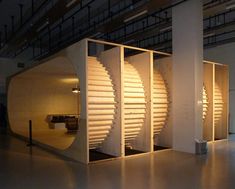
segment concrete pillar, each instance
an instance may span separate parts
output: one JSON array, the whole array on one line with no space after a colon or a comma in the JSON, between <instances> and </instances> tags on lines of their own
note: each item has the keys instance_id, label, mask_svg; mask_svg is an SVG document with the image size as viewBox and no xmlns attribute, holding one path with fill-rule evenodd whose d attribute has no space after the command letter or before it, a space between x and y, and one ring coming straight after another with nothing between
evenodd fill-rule
<instances>
[{"instance_id":1,"label":"concrete pillar","mask_svg":"<svg viewBox=\"0 0 235 189\"><path fill-rule=\"evenodd\" d=\"M173 149L184 152L195 153L195 139L202 139L202 100L203 78L203 19L202 0L189 0L173 8L172 12L173 18L173 93L172 91L173 99L172 105L173 119Z\"/></svg>"}]
</instances>

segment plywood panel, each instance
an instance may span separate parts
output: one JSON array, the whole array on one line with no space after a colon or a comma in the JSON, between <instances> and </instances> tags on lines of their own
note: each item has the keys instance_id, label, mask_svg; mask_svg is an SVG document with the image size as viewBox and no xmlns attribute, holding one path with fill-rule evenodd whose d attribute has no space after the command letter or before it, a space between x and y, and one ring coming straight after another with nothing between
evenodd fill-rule
<instances>
[{"instance_id":1,"label":"plywood panel","mask_svg":"<svg viewBox=\"0 0 235 189\"><path fill-rule=\"evenodd\" d=\"M208 100L207 108L207 112L205 117L203 121L203 139L209 141L213 141L214 139L214 132L213 127L214 123L213 118L214 106L213 101L214 103L214 95L213 97L214 89L214 66L213 64L205 63L204 64L204 74L203 78L204 88L206 92Z\"/></svg>"},{"instance_id":2,"label":"plywood panel","mask_svg":"<svg viewBox=\"0 0 235 189\"><path fill-rule=\"evenodd\" d=\"M127 121L125 125L126 136L130 136L129 132L133 134L133 138L127 138L125 142L130 141L130 145L135 149L147 152L153 151L152 136L152 114L151 110L152 104L151 105L152 91L152 80L153 74L152 70L153 60L153 54L149 52L145 52L126 58L127 62L125 64L124 71L124 75L125 91L124 96L125 94L125 121L133 118L133 120L142 118L143 122L143 125L134 128L130 128L136 123L128 124L127 125ZM132 111L128 110L130 107L131 103L145 105L142 109L132 109ZM134 96L129 98L129 92L132 90L129 90L128 85L131 88L136 88ZM137 72L134 73L133 69L136 69ZM139 74L139 79L136 78ZM131 114L127 113L131 111ZM141 114L138 112L144 112ZM131 78L130 76L135 76ZM132 139L132 141L129 140Z\"/></svg>"},{"instance_id":3,"label":"plywood panel","mask_svg":"<svg viewBox=\"0 0 235 189\"><path fill-rule=\"evenodd\" d=\"M163 112L165 113L166 107L168 112L166 122L164 118L163 121L158 125L164 125L164 126L160 131L159 129L160 134L156 136L155 135L154 141L155 145L157 145L167 147L172 147L172 127L173 129L172 120L172 110L171 106L172 98L172 58L170 57L165 57L167 58L156 59L154 62L154 69L157 69L161 74L162 78L163 78L165 83L164 87L158 88L158 91L161 92L161 89L164 94L167 90L167 104L160 104L154 105L154 108L158 108L158 111Z\"/></svg>"},{"instance_id":4,"label":"plywood panel","mask_svg":"<svg viewBox=\"0 0 235 189\"><path fill-rule=\"evenodd\" d=\"M115 101L117 102L115 105L115 119L113 123L113 126L112 131L107 139L103 144L102 147L102 151L109 154L120 157L124 157L124 151L123 134L123 127L122 129L123 123L123 116L122 118L123 107L122 102L123 104L123 74L122 76L123 70L123 48L117 47L116 47L109 50L105 51L102 52L100 56L100 60L105 67L107 68L108 72L111 76L114 87L115 93Z\"/></svg>"},{"instance_id":5,"label":"plywood panel","mask_svg":"<svg viewBox=\"0 0 235 189\"><path fill-rule=\"evenodd\" d=\"M223 65L215 65L215 76L214 101L214 125L215 139L226 139L228 136L228 67Z\"/></svg>"},{"instance_id":6,"label":"plywood panel","mask_svg":"<svg viewBox=\"0 0 235 189\"><path fill-rule=\"evenodd\" d=\"M89 149L93 149L102 148L103 143L109 138L112 131L114 121L115 117L115 106L116 104L114 90L112 80L107 70L96 57L88 57L88 109L88 113L89 145ZM111 88L112 90L105 91L104 89L94 88L97 86L106 86ZM109 105L113 105L110 110L110 107L106 107L107 103ZM101 76L96 74L99 73L99 75L102 70L103 75ZM108 126L106 122L111 122ZM96 109L92 108L97 105ZM103 122L105 122L102 126Z\"/></svg>"},{"instance_id":7,"label":"plywood panel","mask_svg":"<svg viewBox=\"0 0 235 189\"><path fill-rule=\"evenodd\" d=\"M79 122L80 128L79 132L77 132L76 138L75 140L68 150L64 151L63 154L84 163L89 163L89 156L88 135L88 126L87 128L88 122L87 118L88 116L88 108L87 104L88 94L88 83L87 85L88 78L87 74L88 70L87 66L88 64L88 59L87 61L88 53L88 46L86 38L78 43L75 44L67 48L64 53L65 55L70 61L73 65L76 72L77 76L79 76L80 82L80 87L81 93L80 91L81 107L80 119Z\"/></svg>"},{"instance_id":8,"label":"plywood panel","mask_svg":"<svg viewBox=\"0 0 235 189\"><path fill-rule=\"evenodd\" d=\"M168 94L167 85L159 69L155 66L154 69L153 82L154 80L153 91L153 103L155 106L155 108L153 110L153 115L154 119L156 119L153 124L154 128L154 134L156 138L160 133L166 124L167 122L169 105L169 101ZM161 106L164 105L164 108ZM157 119L158 117L158 121Z\"/></svg>"}]
</instances>

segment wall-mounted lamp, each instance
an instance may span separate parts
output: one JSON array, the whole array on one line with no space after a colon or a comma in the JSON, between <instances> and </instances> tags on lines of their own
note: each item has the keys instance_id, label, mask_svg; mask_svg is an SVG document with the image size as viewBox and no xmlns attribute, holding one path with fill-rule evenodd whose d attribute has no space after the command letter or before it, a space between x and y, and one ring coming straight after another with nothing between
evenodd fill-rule
<instances>
[{"instance_id":1,"label":"wall-mounted lamp","mask_svg":"<svg viewBox=\"0 0 235 189\"><path fill-rule=\"evenodd\" d=\"M72 92L75 93L80 93L80 86L79 88L77 87L73 88L72 87Z\"/></svg>"}]
</instances>

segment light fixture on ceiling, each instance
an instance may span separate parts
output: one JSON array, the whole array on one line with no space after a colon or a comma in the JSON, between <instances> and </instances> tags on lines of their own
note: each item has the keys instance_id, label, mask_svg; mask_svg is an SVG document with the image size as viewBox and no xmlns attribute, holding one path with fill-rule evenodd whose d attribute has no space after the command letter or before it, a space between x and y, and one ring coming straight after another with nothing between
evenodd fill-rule
<instances>
[{"instance_id":1,"label":"light fixture on ceiling","mask_svg":"<svg viewBox=\"0 0 235 189\"><path fill-rule=\"evenodd\" d=\"M145 14L149 11L148 10L144 10L138 13L137 14L125 19L124 21L125 23L130 21Z\"/></svg>"},{"instance_id":2,"label":"light fixture on ceiling","mask_svg":"<svg viewBox=\"0 0 235 189\"><path fill-rule=\"evenodd\" d=\"M226 7L227 11L228 10L235 8L235 3L231 4L228 4Z\"/></svg>"},{"instance_id":3,"label":"light fixture on ceiling","mask_svg":"<svg viewBox=\"0 0 235 189\"><path fill-rule=\"evenodd\" d=\"M168 27L163 28L159 30L160 32L164 32L168 30L172 29L172 26L168 26Z\"/></svg>"},{"instance_id":4,"label":"light fixture on ceiling","mask_svg":"<svg viewBox=\"0 0 235 189\"><path fill-rule=\"evenodd\" d=\"M36 31L38 32L42 30L44 28L49 24L49 23L48 19L46 22L39 27L38 27Z\"/></svg>"},{"instance_id":5,"label":"light fixture on ceiling","mask_svg":"<svg viewBox=\"0 0 235 189\"><path fill-rule=\"evenodd\" d=\"M160 46L153 49L157 51L165 48L165 46Z\"/></svg>"},{"instance_id":6,"label":"light fixture on ceiling","mask_svg":"<svg viewBox=\"0 0 235 189\"><path fill-rule=\"evenodd\" d=\"M72 87L72 92L75 93L80 93L80 86L79 88L77 87L73 88Z\"/></svg>"},{"instance_id":7,"label":"light fixture on ceiling","mask_svg":"<svg viewBox=\"0 0 235 189\"><path fill-rule=\"evenodd\" d=\"M203 37L205 38L214 36L216 34L214 33L208 33L210 34L205 34Z\"/></svg>"},{"instance_id":8,"label":"light fixture on ceiling","mask_svg":"<svg viewBox=\"0 0 235 189\"><path fill-rule=\"evenodd\" d=\"M78 0L72 0L70 1L66 4L66 7L68 8L76 2Z\"/></svg>"},{"instance_id":9,"label":"light fixture on ceiling","mask_svg":"<svg viewBox=\"0 0 235 189\"><path fill-rule=\"evenodd\" d=\"M96 32L96 33L89 36L91 38L98 37L102 35L102 33L100 32Z\"/></svg>"},{"instance_id":10,"label":"light fixture on ceiling","mask_svg":"<svg viewBox=\"0 0 235 189\"><path fill-rule=\"evenodd\" d=\"M129 44L135 42L135 40L133 39L126 41L122 44Z\"/></svg>"}]
</instances>

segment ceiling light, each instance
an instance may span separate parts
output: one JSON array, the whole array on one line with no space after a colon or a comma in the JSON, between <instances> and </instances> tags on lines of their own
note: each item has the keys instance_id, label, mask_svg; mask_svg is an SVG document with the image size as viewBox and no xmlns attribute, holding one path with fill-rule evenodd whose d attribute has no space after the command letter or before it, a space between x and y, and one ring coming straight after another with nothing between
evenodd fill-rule
<instances>
[{"instance_id":1,"label":"ceiling light","mask_svg":"<svg viewBox=\"0 0 235 189\"><path fill-rule=\"evenodd\" d=\"M36 31L38 32L42 30L44 28L49 24L49 21L47 21L39 27L38 28Z\"/></svg>"},{"instance_id":2,"label":"ceiling light","mask_svg":"<svg viewBox=\"0 0 235 189\"><path fill-rule=\"evenodd\" d=\"M135 15L132 16L124 20L125 23L130 21L145 14L149 11L146 10L144 10L140 12Z\"/></svg>"},{"instance_id":3,"label":"ceiling light","mask_svg":"<svg viewBox=\"0 0 235 189\"><path fill-rule=\"evenodd\" d=\"M229 4L231 5L227 5L226 8L227 10L235 8L235 4Z\"/></svg>"},{"instance_id":4,"label":"ceiling light","mask_svg":"<svg viewBox=\"0 0 235 189\"><path fill-rule=\"evenodd\" d=\"M216 34L214 33L208 33L210 34L205 34L203 37L205 38L214 36Z\"/></svg>"},{"instance_id":5,"label":"ceiling light","mask_svg":"<svg viewBox=\"0 0 235 189\"><path fill-rule=\"evenodd\" d=\"M98 32L94 34L89 36L91 38L100 36L102 33L100 32Z\"/></svg>"},{"instance_id":6,"label":"ceiling light","mask_svg":"<svg viewBox=\"0 0 235 189\"><path fill-rule=\"evenodd\" d=\"M78 0L72 0L66 4L67 9L68 8L76 2Z\"/></svg>"},{"instance_id":7,"label":"ceiling light","mask_svg":"<svg viewBox=\"0 0 235 189\"><path fill-rule=\"evenodd\" d=\"M122 44L129 44L133 42L135 42L135 40L133 39L126 41Z\"/></svg>"},{"instance_id":8,"label":"ceiling light","mask_svg":"<svg viewBox=\"0 0 235 189\"><path fill-rule=\"evenodd\" d=\"M65 77L67 78L61 78L60 81L64 83L76 84L79 83L79 79L78 78L74 78L74 77L69 78Z\"/></svg>"},{"instance_id":9,"label":"ceiling light","mask_svg":"<svg viewBox=\"0 0 235 189\"><path fill-rule=\"evenodd\" d=\"M163 49L166 47L164 46L160 46L158 47L157 47L153 50L158 50Z\"/></svg>"},{"instance_id":10,"label":"ceiling light","mask_svg":"<svg viewBox=\"0 0 235 189\"><path fill-rule=\"evenodd\" d=\"M172 26L168 26L168 27L163 28L158 31L162 32L172 29Z\"/></svg>"}]
</instances>

